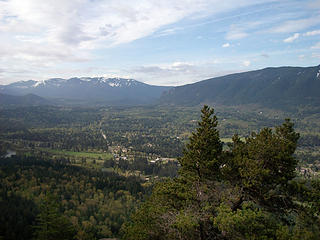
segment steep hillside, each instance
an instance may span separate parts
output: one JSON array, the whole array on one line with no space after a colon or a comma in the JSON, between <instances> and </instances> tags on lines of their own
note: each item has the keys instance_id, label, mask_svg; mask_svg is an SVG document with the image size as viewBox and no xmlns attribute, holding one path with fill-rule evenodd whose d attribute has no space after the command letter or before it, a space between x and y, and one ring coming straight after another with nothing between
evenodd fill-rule
<instances>
[{"instance_id":1,"label":"steep hillside","mask_svg":"<svg viewBox=\"0 0 320 240\"><path fill-rule=\"evenodd\" d=\"M33 94L29 94L22 96L15 96L11 95L3 94L0 93L0 106L2 105L9 106L13 105L26 106L31 106L48 105L52 104L51 102L43 98Z\"/></svg>"},{"instance_id":2,"label":"steep hillside","mask_svg":"<svg viewBox=\"0 0 320 240\"><path fill-rule=\"evenodd\" d=\"M260 70L234 74L210 79L195 83L174 88L164 93L161 98L161 103L165 104L186 105L195 105L203 103L217 103L230 105L247 104L260 104L273 107L286 106L291 104L312 105L320 105L320 65L313 67L290 67L268 68Z\"/></svg>"}]
</instances>

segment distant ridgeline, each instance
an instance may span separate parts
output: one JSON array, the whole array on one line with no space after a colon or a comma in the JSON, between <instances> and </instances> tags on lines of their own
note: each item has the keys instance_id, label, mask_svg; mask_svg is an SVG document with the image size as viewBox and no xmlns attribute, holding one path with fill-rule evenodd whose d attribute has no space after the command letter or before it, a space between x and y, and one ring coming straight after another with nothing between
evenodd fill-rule
<instances>
[{"instance_id":1,"label":"distant ridgeline","mask_svg":"<svg viewBox=\"0 0 320 240\"><path fill-rule=\"evenodd\" d=\"M188 105L197 105L203 103L212 103L229 105L250 104L260 104L269 107L276 107L287 106L292 104L299 105L309 105L320 106L320 65L313 67L289 67L269 68L253 71L233 74L225 76L213 78L192 84L176 87L169 90L162 95L161 100L161 104Z\"/></svg>"},{"instance_id":2,"label":"distant ridgeline","mask_svg":"<svg viewBox=\"0 0 320 240\"><path fill-rule=\"evenodd\" d=\"M35 105L60 103L75 104L95 104L100 103L110 105L147 105L160 103L161 104L192 106L204 104L238 105L247 104L258 104L267 107L283 107L287 109L290 106L320 106L320 65L313 67L289 67L267 68L260 70L233 74L225 76L213 78L195 83L176 87L155 86L146 84L132 79L96 77L97 78L75 78L65 79L55 78L42 81L22 81L0 86L0 94L7 94L0 96L0 105L4 105L13 104L18 105L22 102L26 105ZM51 100L48 102L39 100L34 95ZM7 95L20 96L26 96L27 101L21 98L10 97Z\"/></svg>"},{"instance_id":3,"label":"distant ridgeline","mask_svg":"<svg viewBox=\"0 0 320 240\"><path fill-rule=\"evenodd\" d=\"M134 105L154 103L161 95L165 91L170 89L171 87L156 86L150 85L131 79L98 77L94 78L73 78L67 79L55 78L42 81L35 81L33 80L16 82L8 85L0 86L0 93L18 96L23 96L29 94L34 94L41 97L61 102L62 98L64 103L73 103L77 104L86 103L106 103L114 105ZM19 100L12 100L16 102Z\"/></svg>"}]
</instances>

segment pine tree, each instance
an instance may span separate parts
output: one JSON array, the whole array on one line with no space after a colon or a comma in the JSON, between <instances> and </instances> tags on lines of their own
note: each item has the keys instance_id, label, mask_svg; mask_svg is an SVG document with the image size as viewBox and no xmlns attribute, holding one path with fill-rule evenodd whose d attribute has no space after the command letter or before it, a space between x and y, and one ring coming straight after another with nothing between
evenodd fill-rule
<instances>
[{"instance_id":1,"label":"pine tree","mask_svg":"<svg viewBox=\"0 0 320 240\"><path fill-rule=\"evenodd\" d=\"M216 186L216 182L221 178L220 168L223 158L223 145L220 139L218 130L217 129L218 122L213 109L205 105L201 111L201 119L198 123L198 127L190 138L183 155L179 160L181 167L179 172L181 181L184 181L190 190L189 191L194 193L190 203L192 210L188 212L189 220L196 223L196 229L199 239L208 239L209 235L212 230L212 223L211 218L217 201L216 196L212 195Z\"/></svg>"},{"instance_id":2,"label":"pine tree","mask_svg":"<svg viewBox=\"0 0 320 240\"><path fill-rule=\"evenodd\" d=\"M297 145L299 134L294 132L293 125L287 118L282 126L277 126L274 133L270 128L263 128L258 134L254 133L243 142L235 135L232 148L232 159L226 165L231 171L228 179L241 190L241 202L247 199L252 200L265 207L273 208L274 211L282 211L292 205L291 197L287 194L286 186L296 175L297 160L293 155ZM236 208L240 206L238 201Z\"/></svg>"},{"instance_id":3,"label":"pine tree","mask_svg":"<svg viewBox=\"0 0 320 240\"><path fill-rule=\"evenodd\" d=\"M208 179L213 180L219 179L219 170L221 161L222 147L223 145L220 139L218 130L217 129L217 118L214 114L214 110L206 105L201 109L201 121L197 122L199 126L190 138L182 157L179 161L181 165L180 175L192 181L196 181L200 182L204 181Z\"/></svg>"},{"instance_id":4,"label":"pine tree","mask_svg":"<svg viewBox=\"0 0 320 240\"><path fill-rule=\"evenodd\" d=\"M69 240L74 239L75 233L76 233L75 229L69 220L64 216L59 213L58 209L58 205L52 196L50 196L45 198L41 204L40 208L40 212L37 218L38 225L35 228L35 240L55 240L57 239L62 240Z\"/></svg>"},{"instance_id":5,"label":"pine tree","mask_svg":"<svg viewBox=\"0 0 320 240\"><path fill-rule=\"evenodd\" d=\"M316 223L320 221L318 210L314 211L319 205L319 184L314 184L312 189L306 184L300 184L295 180L297 163L294 154L299 136L293 129L293 124L288 119L280 126L273 129L265 128L242 141L236 134L228 150L223 151L222 145L217 128L217 120L213 110L204 105L198 127L192 135L185 149L183 157L179 159L181 166L178 177L158 183L153 189L152 195L132 217L132 222L126 224L123 229L124 239L183 239L187 240L200 239L231 239L300 239L304 234L306 239L318 239L320 230Z\"/></svg>"},{"instance_id":6,"label":"pine tree","mask_svg":"<svg viewBox=\"0 0 320 240\"><path fill-rule=\"evenodd\" d=\"M158 183L154 188L152 195L148 201L139 209L133 217L134 224L129 224L124 227L124 239L210 239L214 232L212 219L214 207L217 206L215 197L212 198L213 188L215 188L215 184L220 178L220 166L223 152L222 145L217 128L217 119L214 114L214 110L205 105L202 110L201 119L196 130L192 135L189 142L186 147L183 157L179 159L181 166L178 177L167 181Z\"/></svg>"}]
</instances>

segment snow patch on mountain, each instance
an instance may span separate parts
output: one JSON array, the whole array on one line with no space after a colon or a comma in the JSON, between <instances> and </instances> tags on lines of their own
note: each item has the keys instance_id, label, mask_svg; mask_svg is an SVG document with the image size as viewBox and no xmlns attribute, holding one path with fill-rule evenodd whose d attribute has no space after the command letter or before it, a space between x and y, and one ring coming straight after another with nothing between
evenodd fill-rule
<instances>
[{"instance_id":1,"label":"snow patch on mountain","mask_svg":"<svg viewBox=\"0 0 320 240\"><path fill-rule=\"evenodd\" d=\"M118 83L113 82L109 82L108 85L112 87L119 87L122 86Z\"/></svg>"},{"instance_id":2,"label":"snow patch on mountain","mask_svg":"<svg viewBox=\"0 0 320 240\"><path fill-rule=\"evenodd\" d=\"M41 81L37 81L33 86L34 87L39 87L37 86L43 85L44 87L45 83L46 85L45 80Z\"/></svg>"},{"instance_id":3,"label":"snow patch on mountain","mask_svg":"<svg viewBox=\"0 0 320 240\"><path fill-rule=\"evenodd\" d=\"M89 82L92 81L92 78L88 77L81 77L80 80L83 81Z\"/></svg>"},{"instance_id":4,"label":"snow patch on mountain","mask_svg":"<svg viewBox=\"0 0 320 240\"><path fill-rule=\"evenodd\" d=\"M113 88L118 87L127 87L140 85L144 84L132 79L126 79L117 77L117 78L94 77L79 77L81 78L77 78L63 79L64 80L62 81L71 83L72 82L79 82L79 84L83 83L84 82L90 83L96 85L103 85L113 87ZM50 79L45 81L49 83L49 85L58 85L57 79ZM35 86L36 87L42 84L42 82L38 83L36 83ZM62 83L60 82L59 82L60 85ZM59 80L63 80L61 79L59 79Z\"/></svg>"}]
</instances>

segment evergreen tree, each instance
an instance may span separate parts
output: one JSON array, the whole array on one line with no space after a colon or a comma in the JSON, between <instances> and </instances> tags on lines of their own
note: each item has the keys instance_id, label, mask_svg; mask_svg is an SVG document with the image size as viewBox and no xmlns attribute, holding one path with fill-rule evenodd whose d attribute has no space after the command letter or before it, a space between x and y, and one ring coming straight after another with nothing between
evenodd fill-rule
<instances>
[{"instance_id":1,"label":"evergreen tree","mask_svg":"<svg viewBox=\"0 0 320 240\"><path fill-rule=\"evenodd\" d=\"M188 225L185 220L189 220L190 225L197 234L189 238L208 239L213 233L211 216L214 214L214 209L218 202L217 196L211 193L215 192L217 186L217 182L221 178L220 167L223 160L223 145L220 139L218 130L217 129L218 122L213 109L205 105L201 111L201 119L198 123L198 127L190 138L183 155L179 160L181 166L179 179L185 186L192 195L187 199L189 203L188 207L193 210L183 211L183 218L179 214L176 220L183 219L183 224Z\"/></svg>"},{"instance_id":2,"label":"evergreen tree","mask_svg":"<svg viewBox=\"0 0 320 240\"><path fill-rule=\"evenodd\" d=\"M58 209L58 205L52 197L46 197L41 204L40 208L40 212L37 218L38 225L35 228L35 240L55 240L57 239L62 240L69 240L74 239L75 233L76 233L75 229L69 220L64 216L59 213Z\"/></svg>"},{"instance_id":3,"label":"evergreen tree","mask_svg":"<svg viewBox=\"0 0 320 240\"><path fill-rule=\"evenodd\" d=\"M179 160L181 167L179 171L179 177L159 183L154 187L152 195L148 201L141 207L133 217L134 224L127 224L124 228L124 239L211 239L215 233L212 218L214 212L214 208L218 206L218 202L217 198L213 193L221 176L220 171L220 167L223 153L222 149L223 145L219 137L219 133L217 129L217 119L214 114L214 110L205 105L202 110L201 119L198 124L198 128L192 135L184 151L184 155Z\"/></svg>"},{"instance_id":4,"label":"evergreen tree","mask_svg":"<svg viewBox=\"0 0 320 240\"><path fill-rule=\"evenodd\" d=\"M293 206L292 200L287 191L286 188L290 180L294 178L296 174L297 161L293 155L297 145L299 134L294 132L293 125L287 118L284 124L276 128L275 132L268 128L262 129L258 134L254 133L243 142L235 135L233 139L232 156L226 163L224 172L227 173L224 177L232 182L233 186L238 188L240 192L241 203L245 200L251 200L262 206L271 208L275 211L285 210ZM240 206L240 202L237 202L233 209Z\"/></svg>"},{"instance_id":5,"label":"evergreen tree","mask_svg":"<svg viewBox=\"0 0 320 240\"><path fill-rule=\"evenodd\" d=\"M199 126L190 138L182 157L179 160L181 166L180 175L187 179L191 181L202 182L208 180L215 180L219 179L219 169L221 160L222 148L223 145L220 139L218 130L216 129L218 123L217 118L214 114L214 110L205 105L201 111L202 112L201 119L198 123Z\"/></svg>"},{"instance_id":6,"label":"evergreen tree","mask_svg":"<svg viewBox=\"0 0 320 240\"><path fill-rule=\"evenodd\" d=\"M299 136L293 129L293 124L287 118L282 126L276 127L274 131L269 128L262 129L259 133L254 133L243 142L236 134L228 150L223 151L222 145L217 128L217 120L213 110L207 106L203 106L201 118L199 126L190 138L183 155L179 160L181 166L178 177L158 183L154 188L151 196L132 217L132 221L123 226L123 239L130 239L235 239L298 239L305 235L304 239L320 239L319 229L317 225L320 221L318 209L312 213L319 204L319 185L317 181L313 183L312 188L305 184L300 184L295 180L297 163L294 154Z\"/></svg>"}]
</instances>

